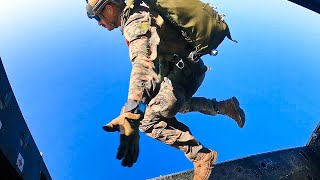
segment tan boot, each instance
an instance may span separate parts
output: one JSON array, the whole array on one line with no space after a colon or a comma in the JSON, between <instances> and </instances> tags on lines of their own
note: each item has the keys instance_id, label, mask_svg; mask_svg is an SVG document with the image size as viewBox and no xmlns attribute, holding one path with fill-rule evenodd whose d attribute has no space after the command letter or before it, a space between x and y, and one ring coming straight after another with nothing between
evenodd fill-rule
<instances>
[{"instance_id":1,"label":"tan boot","mask_svg":"<svg viewBox=\"0 0 320 180\"><path fill-rule=\"evenodd\" d=\"M208 152L199 152L196 158L196 160L194 160L194 176L193 180L208 180L208 179L210 176L213 168L216 162L218 154L217 152L212 150L208 150Z\"/></svg>"},{"instance_id":2,"label":"tan boot","mask_svg":"<svg viewBox=\"0 0 320 180\"><path fill-rule=\"evenodd\" d=\"M245 115L244 111L240 108L239 103L236 97L232 97L232 98L222 101L217 102L217 106L218 114L221 114L226 115L236 121L239 127L241 128L244 126L245 122Z\"/></svg>"}]
</instances>

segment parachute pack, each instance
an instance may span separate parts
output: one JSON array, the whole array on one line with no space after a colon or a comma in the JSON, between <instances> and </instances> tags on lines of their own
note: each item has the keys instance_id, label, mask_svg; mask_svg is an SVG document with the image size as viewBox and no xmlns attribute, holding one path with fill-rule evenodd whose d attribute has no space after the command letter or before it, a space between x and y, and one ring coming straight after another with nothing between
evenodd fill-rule
<instances>
[{"instance_id":1,"label":"parachute pack","mask_svg":"<svg viewBox=\"0 0 320 180\"><path fill-rule=\"evenodd\" d=\"M187 42L191 44L194 49L189 55L187 59L197 62L200 57L207 54L211 54L212 50L215 50L224 39L226 37L231 40L235 42L231 37L228 25L226 23L223 18L223 15L219 14L209 3L205 3L199 0L128 0L126 4L125 12L131 8L136 4L139 4L143 1L152 10L159 13L163 18L171 22L174 26L180 30L183 36Z\"/></svg>"}]
</instances>

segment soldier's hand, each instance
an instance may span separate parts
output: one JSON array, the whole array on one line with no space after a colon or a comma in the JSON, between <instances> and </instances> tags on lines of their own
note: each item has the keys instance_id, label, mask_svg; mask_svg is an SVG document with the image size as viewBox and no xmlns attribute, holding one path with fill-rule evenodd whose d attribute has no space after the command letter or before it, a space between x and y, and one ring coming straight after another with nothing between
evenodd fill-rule
<instances>
[{"instance_id":1,"label":"soldier's hand","mask_svg":"<svg viewBox=\"0 0 320 180\"><path fill-rule=\"evenodd\" d=\"M106 125L103 126L103 129L108 132L111 132L120 131L120 143L116 157L117 159L122 160L122 166L128 167L132 167L133 164L137 161L139 153L139 137L140 139L138 127L139 129L139 123L142 115L140 114L136 114L129 112L124 112L124 108L120 115Z\"/></svg>"},{"instance_id":2,"label":"soldier's hand","mask_svg":"<svg viewBox=\"0 0 320 180\"><path fill-rule=\"evenodd\" d=\"M140 138L139 133L135 133L134 135L128 136L121 134L120 135L120 143L116 157L118 160L122 160L121 165L125 167L132 167L134 163L136 163L137 160L139 155L139 140Z\"/></svg>"}]
</instances>

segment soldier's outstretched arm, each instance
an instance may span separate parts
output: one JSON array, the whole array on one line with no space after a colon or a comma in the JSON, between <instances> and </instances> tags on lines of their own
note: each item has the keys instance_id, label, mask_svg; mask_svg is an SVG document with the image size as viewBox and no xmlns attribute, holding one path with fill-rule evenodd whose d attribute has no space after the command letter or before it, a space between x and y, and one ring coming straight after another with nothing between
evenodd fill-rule
<instances>
[{"instance_id":1,"label":"soldier's outstretched arm","mask_svg":"<svg viewBox=\"0 0 320 180\"><path fill-rule=\"evenodd\" d=\"M124 35L126 39L129 43L129 48L130 58L132 62L132 68L128 96L128 100L134 100L140 102L140 101L144 102L150 100L150 96L155 89L159 79L155 70L154 61L157 57L157 47L160 41L159 37L157 33L157 28L154 24L150 16L150 13L145 11L140 11L132 14L125 24L123 30Z\"/></svg>"},{"instance_id":2,"label":"soldier's outstretched arm","mask_svg":"<svg viewBox=\"0 0 320 180\"><path fill-rule=\"evenodd\" d=\"M117 155L117 159L122 160L122 165L124 166L131 167L137 161L139 153L139 130L138 132L139 123L143 117L144 111L141 107L144 103L152 98L151 95L156 88L156 84L159 80L155 70L154 61L157 56L157 47L159 43L159 37L156 31L156 27L151 25L152 21L148 12L140 11L131 15L123 27L123 32L126 39L129 43L130 58L132 63L132 68L129 87L128 100L123 109L121 115L103 127L107 132L112 132L120 130L120 144ZM140 116L134 116L138 114Z\"/></svg>"}]
</instances>

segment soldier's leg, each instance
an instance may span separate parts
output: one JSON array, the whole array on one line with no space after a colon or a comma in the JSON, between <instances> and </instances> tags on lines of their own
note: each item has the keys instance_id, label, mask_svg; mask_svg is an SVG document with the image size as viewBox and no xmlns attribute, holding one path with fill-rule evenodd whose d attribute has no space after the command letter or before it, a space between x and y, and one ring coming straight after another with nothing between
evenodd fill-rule
<instances>
[{"instance_id":1,"label":"soldier's leg","mask_svg":"<svg viewBox=\"0 0 320 180\"><path fill-rule=\"evenodd\" d=\"M192 161L196 156L199 151L204 148L199 141L194 138L191 133L188 127L179 121L174 117L178 111L181 107L185 100L183 88L178 86L174 88L169 79L165 78L161 85L159 92L150 102L147 107L145 112L144 119L140 123L140 130L145 133L149 136L162 142L166 144L179 149L184 152L187 157Z\"/></svg>"},{"instance_id":2,"label":"soldier's leg","mask_svg":"<svg viewBox=\"0 0 320 180\"><path fill-rule=\"evenodd\" d=\"M202 83L205 77L205 72L200 70L204 68L204 64L201 59L198 63L191 67L195 69L193 69L193 74L190 75L184 85L185 87L186 100L179 110L179 112L183 113L192 112L199 112L205 114L214 116L218 114L226 115L236 121L239 127L243 128L245 121L245 116L244 111L240 108L238 100L234 97L221 101L216 101L216 99L211 99L203 97L192 97Z\"/></svg>"},{"instance_id":3,"label":"soldier's leg","mask_svg":"<svg viewBox=\"0 0 320 180\"><path fill-rule=\"evenodd\" d=\"M243 128L245 121L245 116L244 111L240 108L239 103L236 97L232 97L232 98L221 101L217 101L216 99L210 99L202 97L193 97L189 99L188 99L185 103L180 110L181 113L194 112L199 112L205 114L214 116L218 114L226 115L236 121L239 127Z\"/></svg>"},{"instance_id":4,"label":"soldier's leg","mask_svg":"<svg viewBox=\"0 0 320 180\"><path fill-rule=\"evenodd\" d=\"M159 93L151 100L146 109L144 118L141 122L140 126L140 130L145 133L149 136L162 142L173 147L177 148L185 153L186 157L194 163L194 180L203 180L208 179L211 173L213 167L216 162L217 158L217 152L204 147L198 140L193 137L191 133L189 128L184 124L180 122L174 117L185 101L184 90L181 86L172 86L170 79L165 78L164 82L161 85Z\"/></svg>"}]
</instances>

